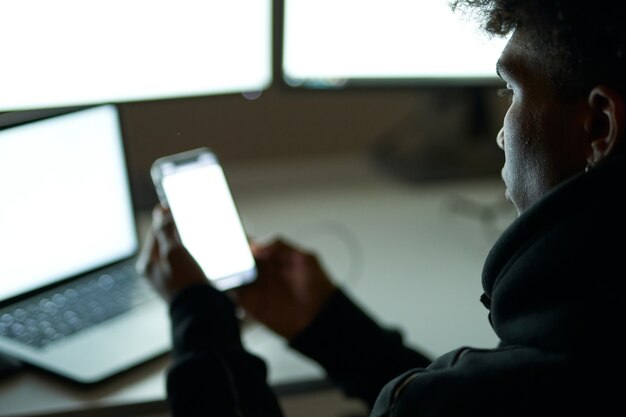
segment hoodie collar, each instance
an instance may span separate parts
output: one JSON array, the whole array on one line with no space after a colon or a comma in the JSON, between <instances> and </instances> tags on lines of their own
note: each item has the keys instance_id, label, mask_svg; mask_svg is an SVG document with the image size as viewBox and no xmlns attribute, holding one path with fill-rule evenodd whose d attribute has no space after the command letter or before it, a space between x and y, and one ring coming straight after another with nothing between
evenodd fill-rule
<instances>
[{"instance_id":1,"label":"hoodie collar","mask_svg":"<svg viewBox=\"0 0 626 417\"><path fill-rule=\"evenodd\" d=\"M494 289L498 284L504 273L529 246L544 234L546 230L558 224L564 217L580 211L583 206L593 206L600 207L604 204L612 204L610 201L623 198L621 190L626 184L626 154L617 157L586 172L579 173L554 188L539 201L513 221L494 244L485 261L482 276L482 283L484 292L483 303L488 307Z\"/></svg>"}]
</instances>

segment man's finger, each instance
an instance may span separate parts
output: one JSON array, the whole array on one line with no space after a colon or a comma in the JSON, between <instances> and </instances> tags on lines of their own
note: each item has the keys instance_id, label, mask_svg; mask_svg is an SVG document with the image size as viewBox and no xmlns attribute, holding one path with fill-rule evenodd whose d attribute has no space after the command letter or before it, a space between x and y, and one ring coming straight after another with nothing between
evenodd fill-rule
<instances>
[{"instance_id":1,"label":"man's finger","mask_svg":"<svg viewBox=\"0 0 626 417\"><path fill-rule=\"evenodd\" d=\"M149 230L145 237L142 249L135 264L135 269L138 273L142 275L146 275L148 271L148 266L156 256L158 253L158 242L157 244L153 231Z\"/></svg>"}]
</instances>

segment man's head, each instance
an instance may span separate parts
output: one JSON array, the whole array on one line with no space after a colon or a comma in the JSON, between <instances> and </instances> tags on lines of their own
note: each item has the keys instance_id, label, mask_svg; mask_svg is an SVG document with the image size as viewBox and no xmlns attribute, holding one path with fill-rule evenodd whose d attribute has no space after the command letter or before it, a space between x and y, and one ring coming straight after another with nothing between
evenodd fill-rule
<instances>
[{"instance_id":1,"label":"man's head","mask_svg":"<svg viewBox=\"0 0 626 417\"><path fill-rule=\"evenodd\" d=\"M498 62L498 72L507 85L506 93L511 96L511 102L498 138L499 145L504 149L506 162L502 172L509 198L521 213L557 184L584 170L586 166L600 163L621 150L625 141L626 118L624 106L626 94L626 29L622 12L616 1L598 0L592 3L569 0L468 0L453 2L454 7L462 9L475 8L482 13L484 29L497 36L513 33Z\"/></svg>"}]
</instances>

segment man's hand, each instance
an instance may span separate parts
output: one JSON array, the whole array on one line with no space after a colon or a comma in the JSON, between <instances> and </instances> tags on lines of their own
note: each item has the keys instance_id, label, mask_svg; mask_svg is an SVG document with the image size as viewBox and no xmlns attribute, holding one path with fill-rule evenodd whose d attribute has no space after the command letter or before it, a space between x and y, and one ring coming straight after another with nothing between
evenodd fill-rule
<instances>
[{"instance_id":1,"label":"man's hand","mask_svg":"<svg viewBox=\"0 0 626 417\"><path fill-rule=\"evenodd\" d=\"M265 246L258 246L252 245L258 268L258 279L252 284L232 291L237 303L250 315L283 337L290 339L307 326L315 317L323 305L335 290L336 286L332 283L314 255L301 250L280 240Z\"/></svg>"},{"instance_id":2,"label":"man's hand","mask_svg":"<svg viewBox=\"0 0 626 417\"><path fill-rule=\"evenodd\" d=\"M157 205L153 211L151 228L147 236L140 256L135 267L139 273L147 277L153 286L168 303L177 293L189 286L200 283L208 283L208 280L199 266L182 244L171 215L169 211Z\"/></svg>"}]
</instances>

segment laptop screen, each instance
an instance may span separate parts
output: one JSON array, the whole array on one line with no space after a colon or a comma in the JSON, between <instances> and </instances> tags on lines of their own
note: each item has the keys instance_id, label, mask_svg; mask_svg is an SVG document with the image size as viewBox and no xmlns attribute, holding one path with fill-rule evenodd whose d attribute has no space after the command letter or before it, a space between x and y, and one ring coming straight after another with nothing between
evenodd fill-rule
<instances>
[{"instance_id":1,"label":"laptop screen","mask_svg":"<svg viewBox=\"0 0 626 417\"><path fill-rule=\"evenodd\" d=\"M137 251L138 243L119 118L115 105L104 105L0 130L0 301L4 300L130 256Z\"/></svg>"}]
</instances>

